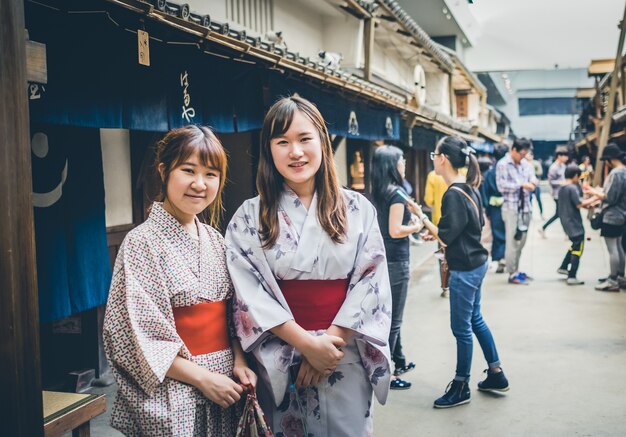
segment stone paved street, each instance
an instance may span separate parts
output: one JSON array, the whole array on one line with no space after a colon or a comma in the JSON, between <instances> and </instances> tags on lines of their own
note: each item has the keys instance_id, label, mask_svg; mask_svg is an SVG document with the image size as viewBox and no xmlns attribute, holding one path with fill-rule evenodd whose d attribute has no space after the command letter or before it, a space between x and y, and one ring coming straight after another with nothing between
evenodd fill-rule
<instances>
[{"instance_id":1,"label":"stone paved street","mask_svg":"<svg viewBox=\"0 0 626 437\"><path fill-rule=\"evenodd\" d=\"M507 396L495 397L476 391L476 383L482 379L486 365L479 346L475 343L471 377L472 399L470 404L447 410L432 409L433 400L440 396L455 373L455 342L450 330L448 300L439 296L437 271L433 258L413 270L402 335L406 356L417 364L417 368L404 376L414 384L409 391L393 391L386 406L377 405L375 437L439 436L626 436L626 380L623 376L626 365L626 293L603 293L593 290L597 278L606 275L608 268L608 254L598 231L589 231L579 273L586 285L569 287L556 271L568 245L558 220L549 228L545 240L538 235L539 217L535 217L520 267L536 279L531 286L517 286L506 284L506 276L488 272L483 291L483 314L493 333L511 388Z\"/></svg>"},{"instance_id":2,"label":"stone paved street","mask_svg":"<svg viewBox=\"0 0 626 437\"><path fill-rule=\"evenodd\" d=\"M479 347L475 342L472 375L472 400L470 404L447 410L433 410L432 401L441 395L454 374L455 360L455 342L450 330L448 300L439 297L438 280L432 242L412 247L413 272L402 335L407 357L416 362L417 368L405 376L414 385L409 391L391 391L386 407L375 406L375 437L451 436L478 437L503 436L626 436L626 380L623 376L626 365L626 293L603 293L592 290L597 278L607 273L608 257L604 244L597 231L587 230L591 240L587 241L578 276L586 281L586 285L571 287L555 271L569 245L558 221L547 230L547 239L542 239L537 232L539 217L534 218L521 265L536 280L529 286L507 285L506 276L488 272L483 292L483 313L494 335L511 387L508 395L497 397L478 392L475 388L486 366ZM109 386L109 411L92 422L92 436L97 437L122 436L107 425L115 389Z\"/></svg>"}]
</instances>

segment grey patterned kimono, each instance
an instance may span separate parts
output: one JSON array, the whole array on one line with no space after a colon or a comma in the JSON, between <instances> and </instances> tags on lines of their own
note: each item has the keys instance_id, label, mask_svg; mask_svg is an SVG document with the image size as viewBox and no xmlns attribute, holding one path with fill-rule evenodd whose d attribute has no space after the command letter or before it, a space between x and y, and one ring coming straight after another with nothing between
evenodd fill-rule
<instances>
[{"instance_id":1,"label":"grey patterned kimono","mask_svg":"<svg viewBox=\"0 0 626 437\"><path fill-rule=\"evenodd\" d=\"M235 329L245 351L253 353L259 364L261 396L264 388L267 399L260 398L262 405L277 437L364 436L372 434L372 391L382 405L386 402L389 387L390 373L388 340L391 311L391 296L383 242L378 226L374 207L359 193L343 190L347 205L348 231L344 244L334 243L317 221L317 195L307 210L293 191L285 187L278 211L280 231L276 244L270 249L262 249L258 232L259 196L244 202L232 219L226 232L227 264L236 291L233 304ZM346 298L332 324L354 330L354 336L344 349L345 355L335 372L316 386L296 391L292 384L297 370L289 370L301 360L299 352L272 334L270 329L294 318L276 280L345 279L350 279ZM309 331L320 336L325 331Z\"/></svg>"},{"instance_id":2,"label":"grey patterned kimono","mask_svg":"<svg viewBox=\"0 0 626 437\"><path fill-rule=\"evenodd\" d=\"M173 308L189 306L205 302L229 300L232 294L232 287L225 264L225 250L222 236L215 229L196 221L200 239L195 241L171 214L164 210L161 203L155 202L146 222L129 232L121 245L116 262L106 310L103 333L105 350L118 386L118 390L111 418L112 426L128 436L202 436L221 437L234 436L239 415L239 405L224 409L208 399L196 388L165 376L176 356L181 356L213 372L232 376L233 354L231 348L200 355L192 355L176 331Z\"/></svg>"}]
</instances>

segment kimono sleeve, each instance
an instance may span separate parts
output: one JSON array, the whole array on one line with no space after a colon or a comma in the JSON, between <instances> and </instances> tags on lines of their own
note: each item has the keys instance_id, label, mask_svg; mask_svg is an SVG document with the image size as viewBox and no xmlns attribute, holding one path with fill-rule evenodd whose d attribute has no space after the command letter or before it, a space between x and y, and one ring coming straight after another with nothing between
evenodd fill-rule
<instances>
[{"instance_id":1,"label":"kimono sleeve","mask_svg":"<svg viewBox=\"0 0 626 437\"><path fill-rule=\"evenodd\" d=\"M289 320L293 320L293 316L277 298L277 294L272 291L273 286L277 288L273 274L265 256L257 229L254 210L246 201L236 212L228 226L226 234L227 265L235 291L233 299L233 320L236 332L244 351L249 352L261 343L267 336L271 334L270 329L282 324Z\"/></svg>"},{"instance_id":2,"label":"kimono sleeve","mask_svg":"<svg viewBox=\"0 0 626 437\"><path fill-rule=\"evenodd\" d=\"M345 301L335 318L333 324L356 331L361 338L379 346L387 345L389 335L391 319L391 293L384 244L379 228L374 207L367 200L362 199L359 212L363 225L363 233L359 239L353 272L351 276Z\"/></svg>"},{"instance_id":3,"label":"kimono sleeve","mask_svg":"<svg viewBox=\"0 0 626 437\"><path fill-rule=\"evenodd\" d=\"M121 246L116 262L105 316L103 333L105 350L112 367L130 377L148 395L152 394L158 385L164 381L167 372L184 345L176 331L172 309L167 287L158 256L147 239L129 234Z\"/></svg>"},{"instance_id":4,"label":"kimono sleeve","mask_svg":"<svg viewBox=\"0 0 626 437\"><path fill-rule=\"evenodd\" d=\"M391 292L383 240L378 225L375 209L366 199L359 195L361 200L358 212L353 210L348 214L359 214L363 224L363 232L357 243L357 253L345 301L334 319L333 324L355 331L355 338L363 366L378 401L384 405L388 396L391 373L390 354L388 343L391 321L392 307ZM353 223L358 219L352 216L349 222Z\"/></svg>"}]
</instances>

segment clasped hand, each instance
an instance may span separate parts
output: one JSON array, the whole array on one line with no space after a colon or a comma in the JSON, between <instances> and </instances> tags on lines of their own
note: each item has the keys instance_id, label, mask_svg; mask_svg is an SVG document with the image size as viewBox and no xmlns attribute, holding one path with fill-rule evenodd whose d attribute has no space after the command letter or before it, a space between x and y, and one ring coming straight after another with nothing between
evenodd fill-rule
<instances>
[{"instance_id":1,"label":"clasped hand","mask_svg":"<svg viewBox=\"0 0 626 437\"><path fill-rule=\"evenodd\" d=\"M340 337L323 333L322 335L312 337L309 346L301 352L311 366L316 370L326 376L331 374L344 356L344 352L340 348L344 347L347 343Z\"/></svg>"},{"instance_id":2,"label":"clasped hand","mask_svg":"<svg viewBox=\"0 0 626 437\"><path fill-rule=\"evenodd\" d=\"M240 383L223 374L215 373L206 371L206 374L198 386L198 389L209 399L223 408L227 408L239 401L245 389L245 386L255 387L257 382L257 376L251 369L244 365L235 364L233 371L233 375Z\"/></svg>"}]
</instances>

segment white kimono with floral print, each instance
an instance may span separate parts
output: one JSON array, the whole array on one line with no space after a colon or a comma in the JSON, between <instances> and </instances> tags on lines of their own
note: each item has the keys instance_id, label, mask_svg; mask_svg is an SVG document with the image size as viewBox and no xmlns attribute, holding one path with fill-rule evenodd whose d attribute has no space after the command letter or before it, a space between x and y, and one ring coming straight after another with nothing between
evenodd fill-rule
<instances>
[{"instance_id":1,"label":"white kimono with floral print","mask_svg":"<svg viewBox=\"0 0 626 437\"><path fill-rule=\"evenodd\" d=\"M112 425L126 435L161 436L234 436L239 406L225 410L213 403L194 387L166 377L166 373L177 355L193 361L211 371L232 376L233 354L231 348L207 354L192 356L176 331L172 308L228 299L232 297L232 287L226 267L223 237L214 229L197 221L199 240L193 239L172 215L164 210L161 203L155 203L146 222L129 232L121 246L117 257L105 316L103 333L105 350L118 385L118 390L111 418Z\"/></svg>"},{"instance_id":2,"label":"white kimono with floral print","mask_svg":"<svg viewBox=\"0 0 626 437\"><path fill-rule=\"evenodd\" d=\"M344 244L335 244L324 231L317 219L317 195L307 210L293 191L286 187L280 202L278 215L280 231L276 244L271 249L263 250L258 233L259 197L245 201L231 220L226 233L227 263L235 289L235 298L233 304L235 329L245 351L252 352L260 365L261 387L265 386L271 393L273 402L261 400L277 437L303 435L304 430L310 436L370 435L371 431L371 400L373 391L380 403L384 404L388 395L390 375L388 339L391 313L391 296L383 242L378 226L374 207L361 195L352 191L342 190L346 200L348 229ZM331 376L318 385L295 396L289 367L300 362L300 355L295 349L272 334L270 329L294 318L276 280L340 279L349 278L347 296L332 324L354 330L354 336L344 349L345 357ZM325 331L316 331L317 336Z\"/></svg>"}]
</instances>

